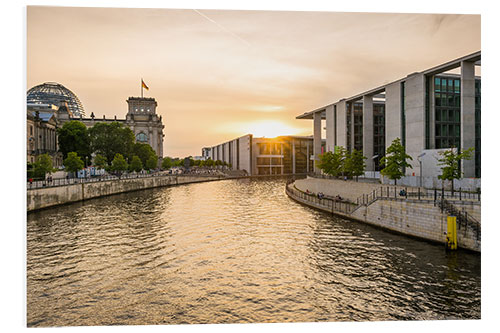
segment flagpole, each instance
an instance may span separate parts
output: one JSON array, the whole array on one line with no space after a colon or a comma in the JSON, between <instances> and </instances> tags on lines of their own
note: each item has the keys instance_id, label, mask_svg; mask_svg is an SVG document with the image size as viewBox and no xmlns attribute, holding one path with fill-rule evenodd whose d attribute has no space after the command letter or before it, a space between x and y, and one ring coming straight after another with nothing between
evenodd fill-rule
<instances>
[{"instance_id":1,"label":"flagpole","mask_svg":"<svg viewBox=\"0 0 500 333\"><path fill-rule=\"evenodd\" d=\"M142 85L143 80L141 77L141 98L143 98L143 83Z\"/></svg>"}]
</instances>

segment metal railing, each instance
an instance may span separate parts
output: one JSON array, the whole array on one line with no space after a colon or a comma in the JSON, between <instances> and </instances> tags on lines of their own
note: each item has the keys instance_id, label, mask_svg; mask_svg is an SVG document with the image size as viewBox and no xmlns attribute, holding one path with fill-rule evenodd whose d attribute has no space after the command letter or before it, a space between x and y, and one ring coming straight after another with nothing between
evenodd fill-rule
<instances>
[{"instance_id":1,"label":"metal railing","mask_svg":"<svg viewBox=\"0 0 500 333\"><path fill-rule=\"evenodd\" d=\"M304 192L296 188L289 182L286 186L286 191L288 195L322 206L327 209L333 213L337 213L350 214L357 206L349 201L345 200L340 200L330 196L318 196L318 194Z\"/></svg>"},{"instance_id":2,"label":"metal railing","mask_svg":"<svg viewBox=\"0 0 500 333\"><path fill-rule=\"evenodd\" d=\"M164 177L168 176L173 177L183 177L187 176L206 177L231 177L228 175L218 173L216 174L204 173L186 172L178 174L171 174L165 171L159 171L161 172L156 172L141 174L143 173L127 174L123 174L120 176L110 174L99 176L94 176L83 178L65 178L49 179L27 182L27 190L53 187L74 185L76 184L93 183L114 180L136 179L141 178Z\"/></svg>"},{"instance_id":3,"label":"metal railing","mask_svg":"<svg viewBox=\"0 0 500 333\"><path fill-rule=\"evenodd\" d=\"M379 198L396 199L405 200L409 199L416 200L431 200L435 201L441 198L446 199L446 198L454 200L481 201L481 192L467 192L459 190L460 191L446 191L443 189L431 189L408 187L380 186L382 187L376 189L369 193L359 196L356 201L356 205L366 205Z\"/></svg>"},{"instance_id":4,"label":"metal railing","mask_svg":"<svg viewBox=\"0 0 500 333\"><path fill-rule=\"evenodd\" d=\"M461 211L454 205L449 201L443 198L436 203L440 206L442 212L446 211L448 215L456 217L459 230L464 228L464 235L466 235L469 227L473 232L475 232L477 241L481 239L481 223L472 216L465 211Z\"/></svg>"}]
</instances>

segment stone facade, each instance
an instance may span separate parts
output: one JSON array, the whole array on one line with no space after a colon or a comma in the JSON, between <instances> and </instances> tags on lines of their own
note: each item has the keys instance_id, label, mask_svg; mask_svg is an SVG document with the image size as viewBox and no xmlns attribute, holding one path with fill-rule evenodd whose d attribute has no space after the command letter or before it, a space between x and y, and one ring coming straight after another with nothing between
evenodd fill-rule
<instances>
[{"instance_id":1,"label":"stone facade","mask_svg":"<svg viewBox=\"0 0 500 333\"><path fill-rule=\"evenodd\" d=\"M34 163L39 155L48 154L52 159L53 163L53 167L58 167L62 165L62 154L58 152L57 129L60 124L60 122L57 117L57 111L58 109L48 105L39 105L33 106L29 105L27 112L27 141L26 145L27 149L27 163Z\"/></svg>"}]
</instances>

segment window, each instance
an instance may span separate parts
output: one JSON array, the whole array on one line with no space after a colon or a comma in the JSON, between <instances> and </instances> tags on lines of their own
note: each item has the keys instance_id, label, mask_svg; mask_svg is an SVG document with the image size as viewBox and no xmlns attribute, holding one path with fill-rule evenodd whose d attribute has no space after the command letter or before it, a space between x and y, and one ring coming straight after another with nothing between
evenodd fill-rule
<instances>
[{"instance_id":1,"label":"window","mask_svg":"<svg viewBox=\"0 0 500 333\"><path fill-rule=\"evenodd\" d=\"M145 133L141 132L142 133L137 134L136 139L137 142L147 143L148 141L148 137Z\"/></svg>"}]
</instances>

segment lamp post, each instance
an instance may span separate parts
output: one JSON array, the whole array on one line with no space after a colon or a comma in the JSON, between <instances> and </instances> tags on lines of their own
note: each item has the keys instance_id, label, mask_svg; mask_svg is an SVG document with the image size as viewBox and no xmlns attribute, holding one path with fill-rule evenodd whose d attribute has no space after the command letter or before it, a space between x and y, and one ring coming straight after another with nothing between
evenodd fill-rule
<instances>
[{"instance_id":1,"label":"lamp post","mask_svg":"<svg viewBox=\"0 0 500 333\"><path fill-rule=\"evenodd\" d=\"M419 160L420 174L420 187L422 187L422 176L423 172L422 167L422 163L421 158L426 154L425 152L421 154L417 157L418 162Z\"/></svg>"}]
</instances>

